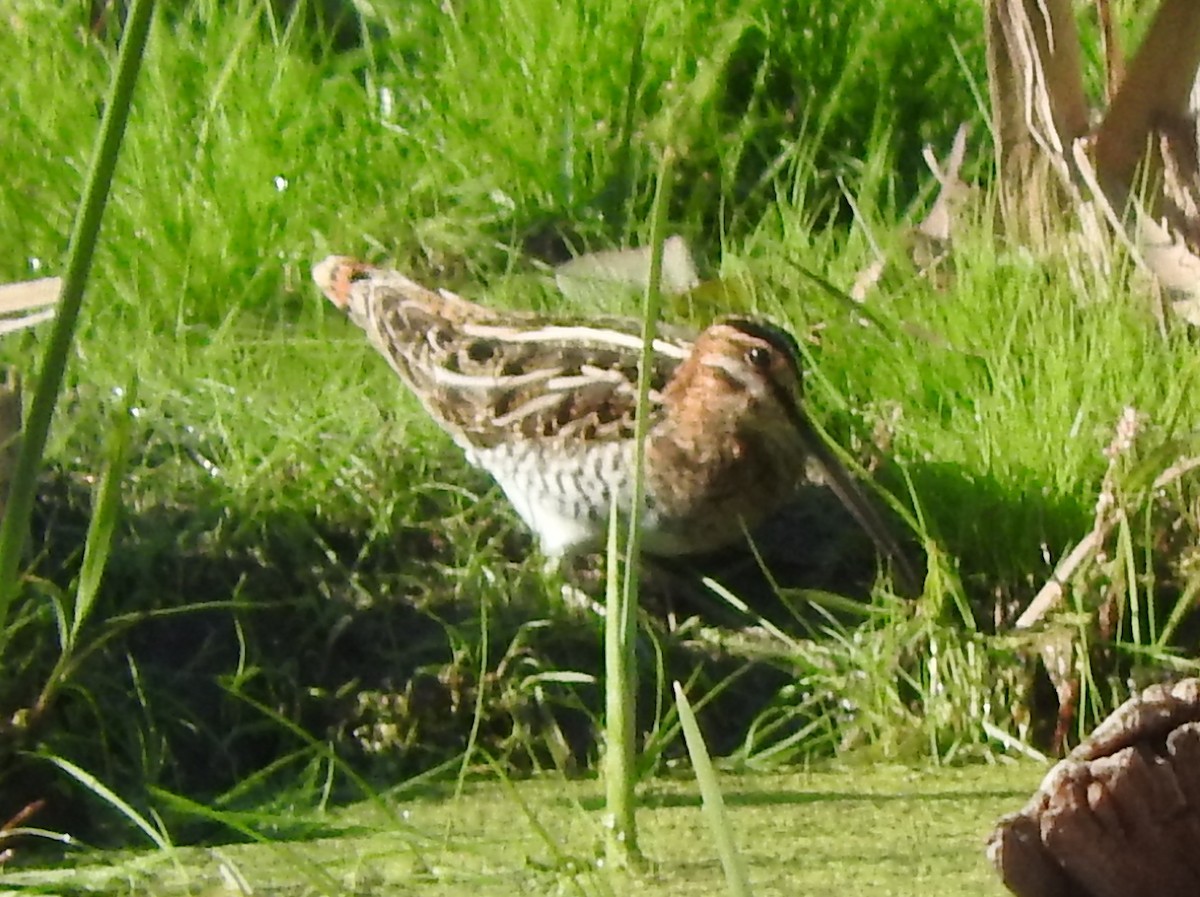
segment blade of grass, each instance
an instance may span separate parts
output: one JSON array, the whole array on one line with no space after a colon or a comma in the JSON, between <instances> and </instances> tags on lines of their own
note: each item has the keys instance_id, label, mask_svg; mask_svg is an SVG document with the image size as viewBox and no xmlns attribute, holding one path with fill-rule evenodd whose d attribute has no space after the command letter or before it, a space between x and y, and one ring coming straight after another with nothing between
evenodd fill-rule
<instances>
[{"instance_id":1,"label":"blade of grass","mask_svg":"<svg viewBox=\"0 0 1200 897\"><path fill-rule=\"evenodd\" d=\"M652 248L649 274L642 309L642 349L639 361L639 378L634 440L635 450L635 474L631 507L636 511L630 515L628 535L627 558L637 558L640 547L640 514L635 512L642 507L645 497L644 463L649 421L647 412L654 359L653 343L660 311L661 297L660 287L667 214L675 153L669 148L664 151L658 174L652 217L650 240ZM623 590L627 596L636 594L638 579L638 565L627 562L624 572ZM625 607L629 616L636 618L636 604L631 608Z\"/></svg>"},{"instance_id":2,"label":"blade of grass","mask_svg":"<svg viewBox=\"0 0 1200 897\"><path fill-rule=\"evenodd\" d=\"M752 893L744 864L736 848L731 827L714 769L696 719L680 683L676 681L673 686L680 720L689 754L701 793L704 811L717 848L726 879L728 892L733 897L749 897Z\"/></svg>"},{"instance_id":3,"label":"blade of grass","mask_svg":"<svg viewBox=\"0 0 1200 897\"><path fill-rule=\"evenodd\" d=\"M315 893L330 895L343 894L344 884L328 871L321 862L312 859L310 851L304 845L294 846L262 831L247 820L254 818L254 814L244 814L222 811L179 794L154 787L152 794L175 812L219 824L241 835L250 842L266 845L294 870L303 870L308 884Z\"/></svg>"},{"instance_id":4,"label":"blade of grass","mask_svg":"<svg viewBox=\"0 0 1200 897\"><path fill-rule=\"evenodd\" d=\"M613 218L621 229L628 228L633 182L633 142L635 131L638 92L644 76L644 48L646 24L646 11L634 9L631 14L635 22L636 41L634 45L621 120L621 129L614 158L607 203Z\"/></svg>"},{"instance_id":5,"label":"blade of grass","mask_svg":"<svg viewBox=\"0 0 1200 897\"><path fill-rule=\"evenodd\" d=\"M73 613L66 649L74 645L80 631L94 605L111 549L113 533L121 510L121 485L125 475L129 456L132 410L136 401L137 385L136 380L125 390L125 400L117 411L109 435L108 463L96 490L89 523Z\"/></svg>"},{"instance_id":6,"label":"blade of grass","mask_svg":"<svg viewBox=\"0 0 1200 897\"><path fill-rule=\"evenodd\" d=\"M160 850L171 851L173 847L167 834L154 827L146 817L139 813L129 804L89 772L66 759L55 755L45 755L45 759L57 766L124 816L145 834Z\"/></svg>"},{"instance_id":7,"label":"blade of grass","mask_svg":"<svg viewBox=\"0 0 1200 897\"><path fill-rule=\"evenodd\" d=\"M642 351L639 363L639 389L635 430L634 484L627 538L623 553L619 544L617 515L611 515L608 551L608 580L606 624L606 739L605 768L607 810L610 824L605 852L611 867L627 868L641 863L636 826L636 716L635 647L638 609L638 566L641 511L645 495L644 466L650 385L653 368L653 342L659 313L663 247L674 154L669 148L663 154L659 170L651 224L651 260L642 313ZM620 590L616 588L621 556L625 561Z\"/></svg>"},{"instance_id":8,"label":"blade of grass","mask_svg":"<svg viewBox=\"0 0 1200 897\"><path fill-rule=\"evenodd\" d=\"M121 486L128 468L132 414L137 391L135 382L126 390L125 399L116 413L108 437L108 460L95 493L84 548L84 555L72 606L67 608L64 601L54 601L60 636L60 652L33 708L32 718L37 719L47 712L61 688L67 683L84 658L105 642L127 628L130 622L117 618L109 619L105 630L94 638L94 644L79 646L79 635L95 604L111 550L113 536L121 508Z\"/></svg>"},{"instance_id":9,"label":"blade of grass","mask_svg":"<svg viewBox=\"0 0 1200 897\"><path fill-rule=\"evenodd\" d=\"M155 0L133 0L122 37L117 65L80 207L69 243L67 268L57 314L43 358L4 515L0 525L0 653L7 642L7 619L18 588L18 572L29 526L38 473L71 348L86 285L140 67Z\"/></svg>"},{"instance_id":10,"label":"blade of grass","mask_svg":"<svg viewBox=\"0 0 1200 897\"><path fill-rule=\"evenodd\" d=\"M635 670L629 660L627 622L637 617L625 614L628 599L622 588L622 567L621 522L615 506L610 514L606 555L605 666L605 748L603 772L606 791L606 857L611 868L624 868L631 862L632 852L628 847L631 833L636 851L636 777L635 773L636 753L634 730L636 715L636 689L630 680Z\"/></svg>"}]
</instances>

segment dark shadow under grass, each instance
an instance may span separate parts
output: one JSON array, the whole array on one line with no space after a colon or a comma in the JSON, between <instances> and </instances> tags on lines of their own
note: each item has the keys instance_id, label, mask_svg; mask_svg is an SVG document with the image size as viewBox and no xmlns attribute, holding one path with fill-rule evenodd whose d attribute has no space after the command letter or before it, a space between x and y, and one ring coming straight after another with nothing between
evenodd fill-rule
<instances>
[{"instance_id":1,"label":"dark shadow under grass","mask_svg":"<svg viewBox=\"0 0 1200 897\"><path fill-rule=\"evenodd\" d=\"M308 743L263 716L255 705L269 707L345 757L379 785L429 770L465 749L480 688L484 690L477 748L517 769L586 770L596 755L601 703L601 619L589 611L563 605L519 559L529 552L529 539L504 536L467 559L427 527L380 527L380 520L328 521L294 512L244 517L215 490L128 512L116 537L99 607L107 622L107 640L74 671L71 691L27 734L49 752L91 758L95 773L132 799L148 784L184 794L217 796L290 753L303 768ZM709 743L722 754L735 749L759 708L758 697L778 691L789 680L789 665L719 648L690 629L674 635L668 621L721 612L703 599L697 568L649 587L655 647L647 640L640 646L642 731L654 731L658 691L669 679L691 680L702 693L733 677L707 708ZM35 570L49 582L70 579L90 509L87 483L60 470L42 488L33 535L42 549ZM480 601L488 601L486 676L480 681ZM712 561L712 570L737 575L749 562L730 557ZM57 809L78 821L87 816L72 802ZM51 621L33 620L26 632L34 639ZM344 781L334 794L360 796ZM130 744L142 744L140 757L125 753ZM243 802L264 799L262 792L242 795ZM30 669L29 686L39 682L38 669Z\"/></svg>"}]
</instances>

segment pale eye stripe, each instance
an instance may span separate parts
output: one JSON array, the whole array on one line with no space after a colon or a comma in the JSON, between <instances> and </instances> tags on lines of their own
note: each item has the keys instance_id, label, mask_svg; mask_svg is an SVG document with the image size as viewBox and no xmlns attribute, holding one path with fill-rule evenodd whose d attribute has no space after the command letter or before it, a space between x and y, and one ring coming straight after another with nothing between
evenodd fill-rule
<instances>
[{"instance_id":1,"label":"pale eye stripe","mask_svg":"<svg viewBox=\"0 0 1200 897\"><path fill-rule=\"evenodd\" d=\"M642 343L640 336L603 328L555 326L526 330L497 325L465 324L461 330L471 336L491 338L513 343L561 342L568 344L576 343L582 346L607 346L636 351L641 349ZM656 338L652 343L654 352L679 360L686 359L691 346L680 345Z\"/></svg>"},{"instance_id":2,"label":"pale eye stripe","mask_svg":"<svg viewBox=\"0 0 1200 897\"><path fill-rule=\"evenodd\" d=\"M702 356L699 362L703 365L721 370L740 385L755 398L762 398L766 392L766 384L763 377L752 371L748 372L746 366L726 355L714 353Z\"/></svg>"}]
</instances>

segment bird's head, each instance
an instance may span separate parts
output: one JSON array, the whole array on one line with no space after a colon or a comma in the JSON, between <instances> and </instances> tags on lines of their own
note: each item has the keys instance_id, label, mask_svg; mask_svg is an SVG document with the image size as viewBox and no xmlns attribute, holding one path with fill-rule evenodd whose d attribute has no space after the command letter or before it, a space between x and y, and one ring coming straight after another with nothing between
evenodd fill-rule
<instances>
[{"instance_id":1,"label":"bird's head","mask_svg":"<svg viewBox=\"0 0 1200 897\"><path fill-rule=\"evenodd\" d=\"M718 319L698 336L688 357L680 366L668 387L666 401L698 420L744 432L770 430L795 425L801 410L803 379L798 346L794 338L784 330L760 320L736 317Z\"/></svg>"}]
</instances>

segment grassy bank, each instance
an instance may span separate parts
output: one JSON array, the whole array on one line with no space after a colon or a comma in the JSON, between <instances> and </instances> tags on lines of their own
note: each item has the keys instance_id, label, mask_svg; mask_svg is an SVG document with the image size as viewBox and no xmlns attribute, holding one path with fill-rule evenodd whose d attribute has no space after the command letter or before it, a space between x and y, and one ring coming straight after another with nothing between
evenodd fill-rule
<instances>
[{"instance_id":1,"label":"grassy bank","mask_svg":"<svg viewBox=\"0 0 1200 897\"><path fill-rule=\"evenodd\" d=\"M991 757L1005 750L990 730L1043 745L1056 721L1035 640L1011 636L1010 623L1090 525L1106 481L1127 516L1108 559L1075 584L1070 615L1046 636L1082 646L1083 726L1139 677L1191 666L1179 656L1191 600L1187 541L1196 530L1186 483L1151 488L1156 473L1191 449L1197 362L1187 334L1160 335L1146 309L1144 286L1118 263L1106 273L1065 252L1037 256L991 233L986 197L958 238L953 277L942 287L902 275L885 281L870 307L875 325L812 284L803 267L845 286L930 198L918 151L926 139L944 147L960 120L976 122L976 169L986 170L981 22L977 3L850 3L823 18L796 20L766 5L664 4L622 12L512 0L487 6L411 5L363 19L356 44L335 50L311 22L274 20L256 2L167 4L153 31L38 507L30 577L0 695L3 717L20 719L46 677L57 639L52 603L76 574L106 434L137 384L123 514L87 653L37 732L17 730L10 745L71 759L184 841L224 830L170 793L232 809L280 797L311 803L358 794L348 769L388 782L460 757L470 738L511 770L592 765L599 709L600 622L565 603L513 514L308 282L310 264L332 251L392 260L417 276L511 308L564 308L546 266L574 252L642 242L656 158L667 145L683 152L672 228L688 237L707 270L739 288L671 307L671 318L698 324L735 307L770 315L811 338L810 405L815 415L920 523L910 540L933 561L925 595L911 602L874 583L870 552L832 536L820 495L766 540L767 560L785 587L772 589L747 557L715 558L704 567L751 608L735 611L685 569L652 597L641 651L648 765L660 767L683 750L661 701L670 678L690 681L712 749L740 767L851 753L894 759ZM58 271L113 53L113 34L89 31L78 9L17 2L0 44L14 74L1 87L11 119L0 145L1 280ZM50 763L27 757L8 769L12 809L51 793L43 826L123 843L129 823ZM1143 436L1127 455L1104 456L1125 406L1144 414ZM42 337L5 338L5 358L29 371ZM1118 626L1104 631L1093 612L1115 600ZM634 299L615 294L603 311L633 313ZM785 563L797 540L810 546L802 564Z\"/></svg>"}]
</instances>

